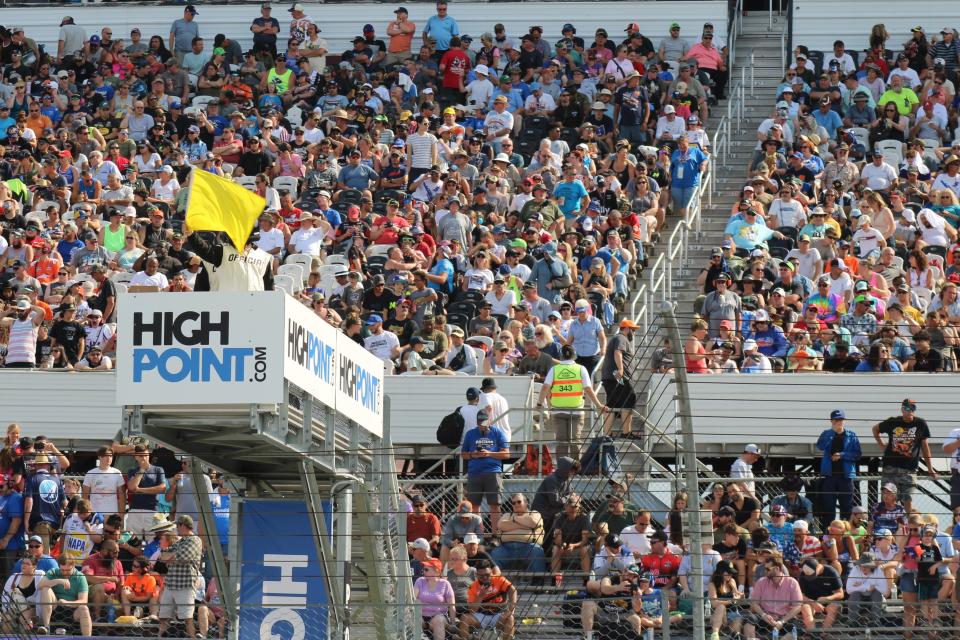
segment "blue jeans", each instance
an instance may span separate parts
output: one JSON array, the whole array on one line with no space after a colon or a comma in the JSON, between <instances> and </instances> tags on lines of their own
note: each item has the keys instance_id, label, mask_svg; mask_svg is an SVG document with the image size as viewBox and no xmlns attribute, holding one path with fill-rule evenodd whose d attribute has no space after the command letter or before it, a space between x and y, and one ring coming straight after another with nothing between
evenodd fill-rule
<instances>
[{"instance_id":1,"label":"blue jeans","mask_svg":"<svg viewBox=\"0 0 960 640\"><path fill-rule=\"evenodd\" d=\"M519 570L541 573L546 572L546 565L544 551L539 545L529 543L513 542L504 542L490 554L492 558L502 570L509 570L514 563L520 563Z\"/></svg>"}]
</instances>

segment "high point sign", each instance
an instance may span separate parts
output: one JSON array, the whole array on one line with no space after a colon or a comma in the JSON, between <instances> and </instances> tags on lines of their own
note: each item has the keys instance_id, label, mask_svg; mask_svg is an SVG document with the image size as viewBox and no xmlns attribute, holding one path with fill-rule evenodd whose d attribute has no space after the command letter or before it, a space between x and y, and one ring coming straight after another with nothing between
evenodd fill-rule
<instances>
[{"instance_id":1,"label":"high point sign","mask_svg":"<svg viewBox=\"0 0 960 640\"><path fill-rule=\"evenodd\" d=\"M237 293L130 294L123 297L119 306L118 340L118 403L122 405L173 405L264 404L285 402L283 380L293 383L326 405L347 416L372 433L382 435L383 413L383 363L288 295L281 292Z\"/></svg>"}]
</instances>

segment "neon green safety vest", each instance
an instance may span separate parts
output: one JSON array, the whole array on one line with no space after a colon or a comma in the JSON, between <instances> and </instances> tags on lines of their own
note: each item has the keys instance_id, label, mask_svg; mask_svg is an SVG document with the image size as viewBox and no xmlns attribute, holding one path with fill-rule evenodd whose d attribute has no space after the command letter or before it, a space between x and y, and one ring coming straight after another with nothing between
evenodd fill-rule
<instances>
[{"instance_id":1,"label":"neon green safety vest","mask_svg":"<svg viewBox=\"0 0 960 640\"><path fill-rule=\"evenodd\" d=\"M584 388L581 376L581 366L577 364L558 364L553 367L553 377L550 400L552 408L582 408L584 404Z\"/></svg>"}]
</instances>

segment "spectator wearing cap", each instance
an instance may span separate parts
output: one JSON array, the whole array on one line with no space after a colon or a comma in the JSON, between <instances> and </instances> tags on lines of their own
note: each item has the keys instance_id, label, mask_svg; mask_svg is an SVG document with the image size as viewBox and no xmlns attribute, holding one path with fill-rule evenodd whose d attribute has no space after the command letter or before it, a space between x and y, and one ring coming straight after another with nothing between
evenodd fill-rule
<instances>
[{"instance_id":1,"label":"spectator wearing cap","mask_svg":"<svg viewBox=\"0 0 960 640\"><path fill-rule=\"evenodd\" d=\"M845 520L850 518L854 500L854 479L857 473L857 466L861 456L861 447L857 434L845 428L845 412L841 409L834 409L830 415L831 427L820 434L816 445L817 449L823 452L820 463L821 482L820 487L820 502L818 513L823 521L834 520L837 505L840 511L840 518Z\"/></svg>"},{"instance_id":2,"label":"spectator wearing cap","mask_svg":"<svg viewBox=\"0 0 960 640\"><path fill-rule=\"evenodd\" d=\"M496 379L491 377L486 377L481 382L480 390L481 394L479 405L487 410L490 417L492 426L498 427L510 441L512 434L509 418L509 414L510 408L506 398L497 391L497 386Z\"/></svg>"},{"instance_id":3,"label":"spectator wearing cap","mask_svg":"<svg viewBox=\"0 0 960 640\"><path fill-rule=\"evenodd\" d=\"M439 548L441 537L441 524L437 516L429 511L427 503L424 497L418 494L411 498L412 511L407 514L407 521L406 528L407 542L413 544L419 539L427 540L429 546L427 550L435 553Z\"/></svg>"},{"instance_id":4,"label":"spectator wearing cap","mask_svg":"<svg viewBox=\"0 0 960 640\"><path fill-rule=\"evenodd\" d=\"M817 619L822 613L823 619L820 628L827 629L832 627L840 613L844 597L843 584L839 573L831 566L820 562L815 558L806 558L801 564L801 570L798 580L803 597L803 609L801 613L804 625L808 629L817 628Z\"/></svg>"},{"instance_id":5,"label":"spectator wearing cap","mask_svg":"<svg viewBox=\"0 0 960 640\"><path fill-rule=\"evenodd\" d=\"M931 186L931 191L936 190L950 190L953 195L951 205L956 207L956 198L960 196L960 158L956 155L952 154L943 159L943 169L934 180Z\"/></svg>"},{"instance_id":6,"label":"spectator wearing cap","mask_svg":"<svg viewBox=\"0 0 960 640\"><path fill-rule=\"evenodd\" d=\"M703 31L700 41L689 48L681 61L696 62L699 68L707 74L713 83L713 95L719 100L725 99L724 92L728 76L725 57L722 51L713 43L714 35L711 31Z\"/></svg>"},{"instance_id":7,"label":"spectator wearing cap","mask_svg":"<svg viewBox=\"0 0 960 640\"><path fill-rule=\"evenodd\" d=\"M753 469L753 465L760 459L761 455L760 449L754 444L749 444L745 446L744 450L731 467L730 473L730 477L735 480L734 484L738 485L743 492L751 496L755 496L755 486Z\"/></svg>"},{"instance_id":8,"label":"spectator wearing cap","mask_svg":"<svg viewBox=\"0 0 960 640\"><path fill-rule=\"evenodd\" d=\"M442 534L439 540L441 546L439 552L441 562L446 565L451 549L456 546L466 543L467 536L472 534L479 538L483 538L483 524L481 516L475 512L473 504L468 500L464 500L459 503L455 512L449 516L443 526Z\"/></svg>"},{"instance_id":9,"label":"spectator wearing cap","mask_svg":"<svg viewBox=\"0 0 960 640\"><path fill-rule=\"evenodd\" d=\"M491 425L489 413L481 407L476 414L476 426L465 431L462 447L462 458L467 461L467 496L473 506L474 512L478 514L482 502L486 499L491 519L491 530L496 530L499 518L502 487L503 460L509 456L509 439L499 428ZM475 405L479 403L480 393L478 389L471 387L468 391L468 401Z\"/></svg>"},{"instance_id":10,"label":"spectator wearing cap","mask_svg":"<svg viewBox=\"0 0 960 640\"><path fill-rule=\"evenodd\" d=\"M280 31L280 24L278 20L272 16L272 6L268 1L261 4L259 16L253 20L249 29L253 34L253 52L265 52L274 58L277 54L276 46L277 40L277 36Z\"/></svg>"},{"instance_id":11,"label":"spectator wearing cap","mask_svg":"<svg viewBox=\"0 0 960 640\"><path fill-rule=\"evenodd\" d=\"M674 22L669 25L668 35L661 40L658 45L658 56L659 60L670 64L672 68L677 68L680 60L687 57L691 47L689 43L685 38L681 37L681 28L678 22Z\"/></svg>"},{"instance_id":12,"label":"spectator wearing cap","mask_svg":"<svg viewBox=\"0 0 960 640\"><path fill-rule=\"evenodd\" d=\"M891 483L896 486L898 497L909 512L912 502L912 494L916 483L915 478L921 454L926 462L929 474L936 479L937 473L932 461L929 443L930 431L926 421L916 415L917 403L909 398L902 401L900 415L890 417L874 425L872 431L874 439L884 451L883 458L882 483ZM887 443L880 437L886 435Z\"/></svg>"},{"instance_id":13,"label":"spectator wearing cap","mask_svg":"<svg viewBox=\"0 0 960 640\"><path fill-rule=\"evenodd\" d=\"M580 445L580 434L584 421L584 397L589 398L599 412L604 412L606 408L599 400L593 388L591 375L585 366L575 362L576 352L572 345L566 343L561 350L562 361L550 369L544 381L538 400L538 408L544 407L545 400L549 399L551 410L551 422L558 441L556 455L563 456L578 453Z\"/></svg>"},{"instance_id":14,"label":"spectator wearing cap","mask_svg":"<svg viewBox=\"0 0 960 640\"><path fill-rule=\"evenodd\" d=\"M606 396L606 404L611 410L604 424L604 432L608 435L612 433L615 417L620 417L622 433L624 438L633 438L632 427L633 410L636 402L636 395L633 391L631 381L634 355L633 340L635 331L641 327L626 317L620 322L618 332L607 341L601 368L601 380Z\"/></svg>"},{"instance_id":15,"label":"spectator wearing cap","mask_svg":"<svg viewBox=\"0 0 960 640\"><path fill-rule=\"evenodd\" d=\"M60 347L63 351L65 357L70 364L75 365L83 357L85 349L85 330L82 324L76 320L76 307L72 302L59 306L59 319L55 320L49 332L52 347Z\"/></svg>"},{"instance_id":16,"label":"spectator wearing cap","mask_svg":"<svg viewBox=\"0 0 960 640\"><path fill-rule=\"evenodd\" d=\"M454 327L450 334L450 347L445 356L443 368L452 373L462 375L475 375L479 373L478 368L478 357L477 353L472 346L465 344L465 337L463 329L459 327Z\"/></svg>"},{"instance_id":17,"label":"spectator wearing cap","mask_svg":"<svg viewBox=\"0 0 960 640\"><path fill-rule=\"evenodd\" d=\"M882 616L882 605L885 599L891 596L890 582L885 575L884 564L872 551L864 551L852 566L846 580L845 589L848 597L850 621L854 625L868 625ZM862 615L864 611L868 611L866 615Z\"/></svg>"},{"instance_id":18,"label":"spectator wearing cap","mask_svg":"<svg viewBox=\"0 0 960 640\"><path fill-rule=\"evenodd\" d=\"M708 323L709 337L716 337L719 333L720 323L725 320L731 321L739 334L739 329L742 325L742 302L738 294L729 289L731 280L728 273L722 271L716 275L713 282L714 290L709 292L705 297L701 309L701 318Z\"/></svg>"},{"instance_id":19,"label":"spectator wearing cap","mask_svg":"<svg viewBox=\"0 0 960 640\"><path fill-rule=\"evenodd\" d=\"M178 539L168 548L160 553L160 560L167 564L168 569L163 590L160 595L159 612L161 635L168 628L170 621L174 616L185 622L187 632L190 636L194 636L193 614L196 590L196 583L199 576L203 557L203 545L199 536L194 533L194 521L190 515L179 515L175 522Z\"/></svg>"},{"instance_id":20,"label":"spectator wearing cap","mask_svg":"<svg viewBox=\"0 0 960 640\"><path fill-rule=\"evenodd\" d=\"M392 370L394 360L400 356L400 347L398 337L391 332L384 330L383 325L383 319L379 314L373 313L368 316L366 323L369 334L364 340L364 348L375 356L383 360L388 370Z\"/></svg>"}]
</instances>

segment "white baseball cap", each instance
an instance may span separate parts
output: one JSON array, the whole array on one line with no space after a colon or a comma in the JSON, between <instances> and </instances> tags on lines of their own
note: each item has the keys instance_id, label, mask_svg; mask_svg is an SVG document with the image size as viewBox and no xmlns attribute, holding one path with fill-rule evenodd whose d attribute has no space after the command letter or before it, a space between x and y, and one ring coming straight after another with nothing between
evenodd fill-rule
<instances>
[{"instance_id":1,"label":"white baseball cap","mask_svg":"<svg viewBox=\"0 0 960 640\"><path fill-rule=\"evenodd\" d=\"M758 349L758 345L756 341L752 339L749 339L743 342L743 350L744 352L748 351L752 351Z\"/></svg>"},{"instance_id":2,"label":"white baseball cap","mask_svg":"<svg viewBox=\"0 0 960 640\"><path fill-rule=\"evenodd\" d=\"M746 453L761 455L761 452L758 446L754 444L749 444L745 446L744 451Z\"/></svg>"}]
</instances>

